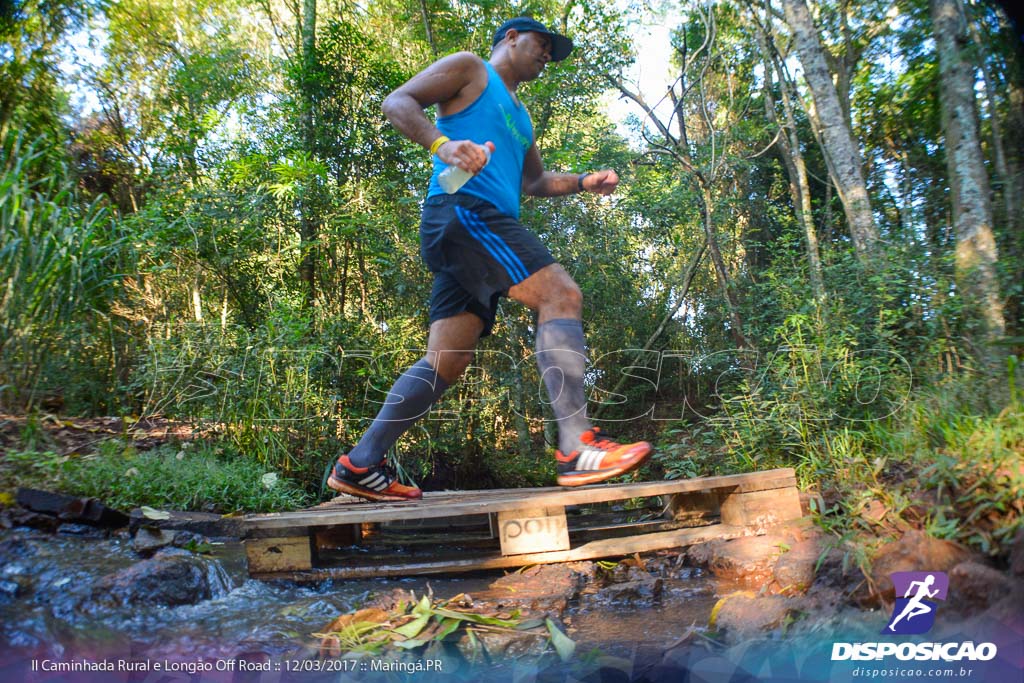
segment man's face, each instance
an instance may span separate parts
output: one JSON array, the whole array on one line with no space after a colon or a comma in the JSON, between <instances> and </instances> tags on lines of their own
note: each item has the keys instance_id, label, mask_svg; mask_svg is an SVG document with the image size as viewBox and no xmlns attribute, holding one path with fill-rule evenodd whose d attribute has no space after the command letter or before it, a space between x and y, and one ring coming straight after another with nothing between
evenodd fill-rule
<instances>
[{"instance_id":1,"label":"man's face","mask_svg":"<svg viewBox=\"0 0 1024 683\"><path fill-rule=\"evenodd\" d=\"M516 46L518 55L520 59L520 63L524 65L524 71L529 74L526 80L531 80L538 77L551 59L551 40L548 35L534 32L524 32L517 35Z\"/></svg>"}]
</instances>

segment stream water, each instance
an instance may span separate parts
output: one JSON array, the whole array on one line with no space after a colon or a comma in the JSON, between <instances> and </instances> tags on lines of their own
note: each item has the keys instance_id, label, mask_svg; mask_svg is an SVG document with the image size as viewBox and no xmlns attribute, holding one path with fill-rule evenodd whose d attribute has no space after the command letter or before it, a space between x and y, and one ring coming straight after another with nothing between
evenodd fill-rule
<instances>
[{"instance_id":1,"label":"stream water","mask_svg":"<svg viewBox=\"0 0 1024 683\"><path fill-rule=\"evenodd\" d=\"M16 529L0 532L0 681L19 680L3 675L30 660L116 657L134 659L170 659L279 658L314 648L317 639L311 636L337 616L363 606L374 594L400 588L421 595L429 589L439 599L481 590L501 575L496 573L396 579L329 581L314 585L259 581L248 578L243 547L235 541L215 545L213 552L199 558L212 592L209 600L173 607L105 600L98 594L103 578L139 562L129 538L93 539ZM597 648L612 655L628 656L639 648L662 648L680 636L692 623L705 624L715 599L710 580L684 571L665 579L660 599L635 601L610 599L597 591L585 591L564 616L570 633L584 652Z\"/></svg>"}]
</instances>

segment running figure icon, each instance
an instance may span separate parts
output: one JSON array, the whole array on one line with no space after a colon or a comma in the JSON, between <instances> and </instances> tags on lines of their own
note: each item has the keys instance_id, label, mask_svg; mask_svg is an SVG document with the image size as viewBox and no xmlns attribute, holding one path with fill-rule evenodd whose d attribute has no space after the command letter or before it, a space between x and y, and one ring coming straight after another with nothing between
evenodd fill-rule
<instances>
[{"instance_id":1,"label":"running figure icon","mask_svg":"<svg viewBox=\"0 0 1024 683\"><path fill-rule=\"evenodd\" d=\"M925 598L933 598L940 593L939 589L929 590L935 584L935 574L928 574L924 580L911 582L903 596L909 599L901 613L894 618L886 629L895 633L897 624L905 618L908 622L915 617L931 613L935 609L933 605L925 602ZM917 592L911 598L911 594L916 588Z\"/></svg>"}]
</instances>

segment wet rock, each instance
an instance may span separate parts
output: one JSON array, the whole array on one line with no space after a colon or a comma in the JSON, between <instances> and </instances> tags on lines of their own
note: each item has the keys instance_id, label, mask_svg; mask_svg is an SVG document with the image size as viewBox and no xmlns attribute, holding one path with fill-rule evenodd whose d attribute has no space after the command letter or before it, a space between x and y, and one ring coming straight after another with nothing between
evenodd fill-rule
<instances>
[{"instance_id":1,"label":"wet rock","mask_svg":"<svg viewBox=\"0 0 1024 683\"><path fill-rule=\"evenodd\" d=\"M598 568L596 563L589 561L577 561L563 564L564 566L572 572L575 577L577 582L580 587L589 583L595 581L598 572Z\"/></svg>"},{"instance_id":2,"label":"wet rock","mask_svg":"<svg viewBox=\"0 0 1024 683\"><path fill-rule=\"evenodd\" d=\"M0 542L0 558L4 558L5 562L9 562L12 559L29 557L36 554L37 550L33 544L21 538L14 538Z\"/></svg>"},{"instance_id":3,"label":"wet rock","mask_svg":"<svg viewBox=\"0 0 1024 683\"><path fill-rule=\"evenodd\" d=\"M486 590L474 593L471 598L471 610L476 613L503 616L514 610L519 611L521 619L528 620L548 617L558 621L571 600L579 596L581 589L595 576L596 568L592 562L535 566L524 571L506 575L493 582ZM476 632L477 645L465 635L454 645L462 657L471 662L483 661L481 658L537 656L548 648L547 631L541 628L539 632L499 632L480 630Z\"/></svg>"},{"instance_id":4,"label":"wet rock","mask_svg":"<svg viewBox=\"0 0 1024 683\"><path fill-rule=\"evenodd\" d=\"M807 548L808 554L812 543L820 547L825 536L810 518L802 518L768 528L768 533L729 540L715 540L690 546L686 551L685 560L689 565L706 568L718 578L742 587L759 588L766 586L774 580L773 569L778 558L787 550ZM793 556L794 563L799 555L803 559L803 552Z\"/></svg>"},{"instance_id":5,"label":"wet rock","mask_svg":"<svg viewBox=\"0 0 1024 683\"><path fill-rule=\"evenodd\" d=\"M981 619L988 619L990 623L1004 624L1019 623L1020 617L1024 612L1024 584L1014 581L1010 592L982 613Z\"/></svg>"},{"instance_id":6,"label":"wet rock","mask_svg":"<svg viewBox=\"0 0 1024 683\"><path fill-rule=\"evenodd\" d=\"M31 511L55 516L67 522L84 523L103 527L114 528L126 525L129 520L128 516L118 510L111 508L94 498L81 498L29 488L19 488L16 495L17 503L23 508Z\"/></svg>"},{"instance_id":7,"label":"wet rock","mask_svg":"<svg viewBox=\"0 0 1024 683\"><path fill-rule=\"evenodd\" d=\"M771 527L768 531L770 535L781 536L784 542L791 545L811 539L822 539L824 534L820 527L817 526L812 517L804 517L799 519L793 520Z\"/></svg>"},{"instance_id":8,"label":"wet rock","mask_svg":"<svg viewBox=\"0 0 1024 683\"><path fill-rule=\"evenodd\" d=\"M961 545L949 541L936 539L920 531L912 530L906 532L897 540L886 544L880 548L872 563L871 574L871 582L874 586L873 590L869 587L859 595L860 601L867 605L877 605L881 601L890 602L894 601L894 588L890 575L895 572L912 571L940 571L947 572L957 565L972 558L972 553Z\"/></svg>"},{"instance_id":9,"label":"wet rock","mask_svg":"<svg viewBox=\"0 0 1024 683\"><path fill-rule=\"evenodd\" d=\"M10 602L11 601L22 593L22 587L18 582L4 579L0 579L0 603Z\"/></svg>"},{"instance_id":10,"label":"wet rock","mask_svg":"<svg viewBox=\"0 0 1024 683\"><path fill-rule=\"evenodd\" d=\"M653 601L661 597L663 588L663 578L644 573L643 578L613 584L602 589L598 593L598 598L615 602L627 602L632 603Z\"/></svg>"},{"instance_id":11,"label":"wet rock","mask_svg":"<svg viewBox=\"0 0 1024 683\"><path fill-rule=\"evenodd\" d=\"M972 615L982 611L997 603L1015 590L1018 582L1008 575L993 568L975 561L967 561L957 565L949 572L950 586L950 605L963 615Z\"/></svg>"},{"instance_id":12,"label":"wet rock","mask_svg":"<svg viewBox=\"0 0 1024 683\"><path fill-rule=\"evenodd\" d=\"M782 596L774 596L754 597L748 594L737 594L723 598L719 604L714 625L719 631L724 631L733 642L781 627L793 608L789 600Z\"/></svg>"},{"instance_id":13,"label":"wet rock","mask_svg":"<svg viewBox=\"0 0 1024 683\"><path fill-rule=\"evenodd\" d=\"M34 512L18 507L12 507L5 510L0 518L0 526L7 528L25 527L51 533L55 532L61 523L59 519L53 516Z\"/></svg>"},{"instance_id":14,"label":"wet rock","mask_svg":"<svg viewBox=\"0 0 1024 683\"><path fill-rule=\"evenodd\" d=\"M160 549L167 546L174 544L176 534L174 531L149 527L140 527L136 533L132 541L132 546L135 551L145 557L150 556Z\"/></svg>"},{"instance_id":15,"label":"wet rock","mask_svg":"<svg viewBox=\"0 0 1024 683\"><path fill-rule=\"evenodd\" d=\"M202 535L187 531L174 531L172 544L176 547L187 549L192 549L210 543L210 539Z\"/></svg>"},{"instance_id":16,"label":"wet rock","mask_svg":"<svg viewBox=\"0 0 1024 683\"><path fill-rule=\"evenodd\" d=\"M634 577L630 574L638 568L624 562L615 563L610 569L603 570L603 576L607 582L614 583L620 583L632 580Z\"/></svg>"},{"instance_id":17,"label":"wet rock","mask_svg":"<svg viewBox=\"0 0 1024 683\"><path fill-rule=\"evenodd\" d=\"M548 648L547 629L532 633L528 632L515 633L479 630L475 632L473 640L468 635L464 635L457 641L455 646L461 655L469 662L485 661L489 659L500 658L516 659L524 657L537 657Z\"/></svg>"},{"instance_id":18,"label":"wet rock","mask_svg":"<svg viewBox=\"0 0 1024 683\"><path fill-rule=\"evenodd\" d=\"M506 607L518 608L524 613L539 613L559 616L566 608L569 601L577 597L589 574L579 568L593 563L577 563L577 568L562 564L534 566L524 571L506 575L495 581L485 591L476 593L472 596L474 604L498 611Z\"/></svg>"},{"instance_id":19,"label":"wet rock","mask_svg":"<svg viewBox=\"0 0 1024 683\"><path fill-rule=\"evenodd\" d=\"M1024 585L1013 578L1010 592L993 598L995 602L985 610L964 619L950 618L948 614L941 611L936 619L935 629L928 634L929 639L939 642L952 641L994 642L999 644L1001 657L1003 649L1003 644L1013 642L1014 633L1019 633L1019 626L1024 609ZM951 581L950 597L955 599L953 586Z\"/></svg>"},{"instance_id":20,"label":"wet rock","mask_svg":"<svg viewBox=\"0 0 1024 683\"><path fill-rule=\"evenodd\" d=\"M685 560L685 552L675 551L660 551L654 555L645 559L645 567L649 573L667 578L677 575Z\"/></svg>"},{"instance_id":21,"label":"wet rock","mask_svg":"<svg viewBox=\"0 0 1024 683\"><path fill-rule=\"evenodd\" d=\"M240 517L230 517L208 512L196 512L162 511L169 516L165 519L151 519L146 517L142 510L137 508L131 511L129 526L134 533L138 528L145 526L162 529L186 531L206 537L223 538L239 538L243 536L243 530L244 519Z\"/></svg>"},{"instance_id":22,"label":"wet rock","mask_svg":"<svg viewBox=\"0 0 1024 683\"><path fill-rule=\"evenodd\" d=\"M774 568L785 544L781 537L772 535L735 539L715 548L707 567L713 575L720 580L738 586L755 589L759 589L768 585L774 580Z\"/></svg>"},{"instance_id":23,"label":"wet rock","mask_svg":"<svg viewBox=\"0 0 1024 683\"><path fill-rule=\"evenodd\" d=\"M725 541L719 540L714 540L692 545L686 551L686 561L690 564L697 567L707 567L710 563L712 558L725 543Z\"/></svg>"},{"instance_id":24,"label":"wet rock","mask_svg":"<svg viewBox=\"0 0 1024 683\"><path fill-rule=\"evenodd\" d=\"M400 603L416 602L417 597L408 590L400 588L394 588L386 592L374 594L366 605L367 608L377 608L389 612L395 610Z\"/></svg>"},{"instance_id":25,"label":"wet rock","mask_svg":"<svg viewBox=\"0 0 1024 683\"><path fill-rule=\"evenodd\" d=\"M107 530L86 524L70 523L66 523L60 525L56 530L58 534L74 536L82 538L98 540L107 538Z\"/></svg>"},{"instance_id":26,"label":"wet rock","mask_svg":"<svg viewBox=\"0 0 1024 683\"><path fill-rule=\"evenodd\" d=\"M805 593L814 582L816 574L816 566L822 552L821 541L817 538L812 538L797 543L779 557L773 569L774 583L772 587L773 592L789 595Z\"/></svg>"},{"instance_id":27,"label":"wet rock","mask_svg":"<svg viewBox=\"0 0 1024 683\"><path fill-rule=\"evenodd\" d=\"M1019 577L1024 576L1024 526L1021 526L1013 540L1010 547L1009 561L1010 571L1015 575Z\"/></svg>"},{"instance_id":28,"label":"wet rock","mask_svg":"<svg viewBox=\"0 0 1024 683\"><path fill-rule=\"evenodd\" d=\"M102 603L118 602L131 605L153 604L171 606L194 604L210 598L213 592L209 575L202 560L184 551L173 549L164 549L151 558L137 563L125 569L101 578L93 588L92 599Z\"/></svg>"}]
</instances>

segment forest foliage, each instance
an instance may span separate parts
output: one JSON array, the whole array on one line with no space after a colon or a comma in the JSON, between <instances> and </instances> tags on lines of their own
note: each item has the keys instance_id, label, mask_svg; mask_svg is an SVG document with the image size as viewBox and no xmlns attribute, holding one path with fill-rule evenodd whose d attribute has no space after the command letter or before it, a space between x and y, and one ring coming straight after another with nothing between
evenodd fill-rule
<instances>
[{"instance_id":1,"label":"forest foliage","mask_svg":"<svg viewBox=\"0 0 1024 683\"><path fill-rule=\"evenodd\" d=\"M494 27L511 15L532 14L576 39L576 52L523 90L547 169L572 172L615 167L623 179L616 196L525 200L523 217L583 288L588 338L590 411L607 430L653 440L659 449L645 476L687 476L793 466L839 534L883 523L858 516L874 500L892 512L886 524L915 524L995 553L1020 524L1024 491L1024 439L1016 367L1022 345L1024 146L1024 84L1019 36L998 5L972 0L865 2L738 0L651 3L478 0L293 0L110 0L90 3L24 0L0 5L0 276L0 405L7 414L157 416L201 426L216 454L283 477L298 489L272 504L284 506L321 493L325 467L364 430L396 374L423 353L430 277L419 259L418 214L430 170L428 153L401 137L380 113L383 97L437 57L462 49L487 56ZM485 340L469 374L399 444L393 457L406 477L428 487L547 485L553 473L553 428L531 355L534 320L527 309L505 302L494 336ZM663 87L644 91L632 80L645 24L669 26ZM607 104L615 99L632 107L625 121L612 120ZM116 478L109 448L95 467ZM8 467L25 466L25 450Z\"/></svg>"}]
</instances>

